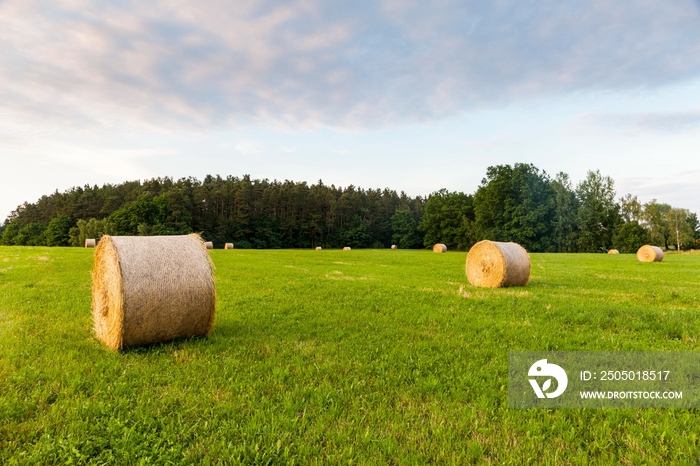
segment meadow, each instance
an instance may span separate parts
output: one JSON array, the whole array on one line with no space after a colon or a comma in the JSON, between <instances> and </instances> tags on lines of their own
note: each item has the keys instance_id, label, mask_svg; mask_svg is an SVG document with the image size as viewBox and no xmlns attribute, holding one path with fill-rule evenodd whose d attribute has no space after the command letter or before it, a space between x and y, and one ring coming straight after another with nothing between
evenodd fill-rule
<instances>
[{"instance_id":1,"label":"meadow","mask_svg":"<svg viewBox=\"0 0 700 466\"><path fill-rule=\"evenodd\" d=\"M213 250L218 298L216 323L209 338L190 339L111 353L93 336L91 310L91 272L94 250L77 248L0 247L0 464L300 464L602 464L698 464L700 423L695 409L510 409L507 405L507 353L512 350L638 350L697 351L700 332L700 255L668 254L662 263L640 264L634 255L574 254L532 254L531 282L525 288L479 289L468 285L464 270L466 253L392 250L314 251L286 250Z\"/></svg>"}]
</instances>

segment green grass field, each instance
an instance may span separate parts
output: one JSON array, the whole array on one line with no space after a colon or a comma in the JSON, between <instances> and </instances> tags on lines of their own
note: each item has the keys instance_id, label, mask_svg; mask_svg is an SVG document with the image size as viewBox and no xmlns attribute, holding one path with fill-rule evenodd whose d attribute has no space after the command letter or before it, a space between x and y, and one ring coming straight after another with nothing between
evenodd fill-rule
<instances>
[{"instance_id":1,"label":"green grass field","mask_svg":"<svg viewBox=\"0 0 700 466\"><path fill-rule=\"evenodd\" d=\"M91 273L93 250L74 248L0 247L0 464L428 464L696 464L700 455L700 423L695 409L597 409L521 410L507 408L507 351L512 350L697 350L700 331L700 255L667 255L663 263L641 264L634 255L532 254L532 280L526 288L478 289L469 286L464 273L465 253L390 250L316 251L215 250L211 254L216 267L218 301L216 322L210 338L178 341L119 353L109 352L91 333Z\"/></svg>"}]
</instances>

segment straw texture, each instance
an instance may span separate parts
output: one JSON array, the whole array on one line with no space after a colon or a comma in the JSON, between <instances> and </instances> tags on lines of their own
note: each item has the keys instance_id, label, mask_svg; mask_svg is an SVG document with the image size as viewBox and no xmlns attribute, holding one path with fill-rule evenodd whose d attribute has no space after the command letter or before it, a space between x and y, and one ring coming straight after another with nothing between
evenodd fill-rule
<instances>
[{"instance_id":1,"label":"straw texture","mask_svg":"<svg viewBox=\"0 0 700 466\"><path fill-rule=\"evenodd\" d=\"M314 249L317 251L323 250L322 249L322 247L319 246Z\"/></svg>"},{"instance_id":2,"label":"straw texture","mask_svg":"<svg viewBox=\"0 0 700 466\"><path fill-rule=\"evenodd\" d=\"M391 245L391 249L397 249L397 245Z\"/></svg>"},{"instance_id":3,"label":"straw texture","mask_svg":"<svg viewBox=\"0 0 700 466\"><path fill-rule=\"evenodd\" d=\"M352 249L349 247L345 247L344 246L343 251L349 251Z\"/></svg>"},{"instance_id":4,"label":"straw texture","mask_svg":"<svg viewBox=\"0 0 700 466\"><path fill-rule=\"evenodd\" d=\"M176 338L208 335L214 321L216 297L212 264L201 237L195 234L182 236L124 237L103 236L95 252L95 262L93 272L93 320L96 336L112 350L170 340Z\"/></svg>"},{"instance_id":5,"label":"straw texture","mask_svg":"<svg viewBox=\"0 0 700 466\"><path fill-rule=\"evenodd\" d=\"M639 261L644 262L661 262L664 257L664 253L659 247L648 245L643 245L637 252L637 257Z\"/></svg>"},{"instance_id":6,"label":"straw texture","mask_svg":"<svg viewBox=\"0 0 700 466\"><path fill-rule=\"evenodd\" d=\"M213 242L209 241L204 243L206 249L213 249Z\"/></svg>"},{"instance_id":7,"label":"straw texture","mask_svg":"<svg viewBox=\"0 0 700 466\"><path fill-rule=\"evenodd\" d=\"M88 248L92 248L96 247L96 240L92 238L85 240L85 247Z\"/></svg>"},{"instance_id":8,"label":"straw texture","mask_svg":"<svg viewBox=\"0 0 700 466\"><path fill-rule=\"evenodd\" d=\"M223 249L234 249L234 244L232 243L225 243L225 248Z\"/></svg>"},{"instance_id":9,"label":"straw texture","mask_svg":"<svg viewBox=\"0 0 700 466\"><path fill-rule=\"evenodd\" d=\"M433 246L433 252L439 253L443 253L447 251L447 249L446 245L438 243Z\"/></svg>"},{"instance_id":10,"label":"straw texture","mask_svg":"<svg viewBox=\"0 0 700 466\"><path fill-rule=\"evenodd\" d=\"M619 254L619 251L616 249L612 249L608 250L607 254Z\"/></svg>"},{"instance_id":11,"label":"straw texture","mask_svg":"<svg viewBox=\"0 0 700 466\"><path fill-rule=\"evenodd\" d=\"M518 244L514 243L495 242L484 240L474 245L470 250L467 256L466 267L466 274L469 281L472 285L480 287L491 287L524 286L528 283L530 274L530 260L527 251Z\"/></svg>"}]
</instances>

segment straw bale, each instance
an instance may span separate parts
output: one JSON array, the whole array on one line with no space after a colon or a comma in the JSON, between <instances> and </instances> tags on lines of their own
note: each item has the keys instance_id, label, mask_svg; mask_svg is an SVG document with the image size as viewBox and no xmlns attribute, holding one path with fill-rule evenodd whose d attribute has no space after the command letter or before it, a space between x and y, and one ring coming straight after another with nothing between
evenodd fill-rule
<instances>
[{"instance_id":1,"label":"straw bale","mask_svg":"<svg viewBox=\"0 0 700 466\"><path fill-rule=\"evenodd\" d=\"M391 245L391 249L397 249L397 245L393 244L395 245Z\"/></svg>"},{"instance_id":2,"label":"straw bale","mask_svg":"<svg viewBox=\"0 0 700 466\"><path fill-rule=\"evenodd\" d=\"M616 249L612 249L608 250L607 254L619 254L619 251Z\"/></svg>"},{"instance_id":3,"label":"straw bale","mask_svg":"<svg viewBox=\"0 0 700 466\"><path fill-rule=\"evenodd\" d=\"M433 252L439 253L443 253L447 251L447 249L446 245L440 243L433 245Z\"/></svg>"},{"instance_id":4,"label":"straw bale","mask_svg":"<svg viewBox=\"0 0 700 466\"><path fill-rule=\"evenodd\" d=\"M213 249L213 242L209 241L208 242L204 242L205 248L208 249Z\"/></svg>"},{"instance_id":5,"label":"straw bale","mask_svg":"<svg viewBox=\"0 0 700 466\"><path fill-rule=\"evenodd\" d=\"M317 251L323 250L322 249L322 247L319 246L314 249Z\"/></svg>"},{"instance_id":6,"label":"straw bale","mask_svg":"<svg viewBox=\"0 0 700 466\"><path fill-rule=\"evenodd\" d=\"M482 287L491 287L524 286L528 283L530 274L530 259L526 250L516 243L495 242L484 240L474 245L468 253L466 264L466 274L469 281L472 285Z\"/></svg>"},{"instance_id":7,"label":"straw bale","mask_svg":"<svg viewBox=\"0 0 700 466\"><path fill-rule=\"evenodd\" d=\"M197 234L179 236L130 237L103 236L95 252L92 292L94 326L97 337L112 350L171 340L176 338L208 335L214 321L216 297L212 264L203 241Z\"/></svg>"},{"instance_id":8,"label":"straw bale","mask_svg":"<svg viewBox=\"0 0 700 466\"><path fill-rule=\"evenodd\" d=\"M659 247L648 245L643 245L637 252L637 257L639 261L644 262L661 262L664 257L664 253Z\"/></svg>"},{"instance_id":9,"label":"straw bale","mask_svg":"<svg viewBox=\"0 0 700 466\"><path fill-rule=\"evenodd\" d=\"M232 243L225 243L225 249L234 249L234 244Z\"/></svg>"},{"instance_id":10,"label":"straw bale","mask_svg":"<svg viewBox=\"0 0 700 466\"><path fill-rule=\"evenodd\" d=\"M90 238L85 240L85 248L95 248L96 246L96 241L94 238Z\"/></svg>"},{"instance_id":11,"label":"straw bale","mask_svg":"<svg viewBox=\"0 0 700 466\"><path fill-rule=\"evenodd\" d=\"M351 249L351 248L346 246L346 247L343 248L343 251L350 251Z\"/></svg>"}]
</instances>

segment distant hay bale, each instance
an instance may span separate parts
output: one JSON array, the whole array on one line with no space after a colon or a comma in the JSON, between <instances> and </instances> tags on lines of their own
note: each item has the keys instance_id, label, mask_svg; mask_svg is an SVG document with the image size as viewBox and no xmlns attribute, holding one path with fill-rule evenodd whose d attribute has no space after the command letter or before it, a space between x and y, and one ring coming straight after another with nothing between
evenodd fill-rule
<instances>
[{"instance_id":1,"label":"distant hay bale","mask_svg":"<svg viewBox=\"0 0 700 466\"><path fill-rule=\"evenodd\" d=\"M661 262L664 257L664 253L659 247L648 245L643 245L637 252L637 257L639 261L644 262Z\"/></svg>"},{"instance_id":2,"label":"distant hay bale","mask_svg":"<svg viewBox=\"0 0 700 466\"><path fill-rule=\"evenodd\" d=\"M205 248L208 249L213 249L213 242L209 241L208 242L204 242Z\"/></svg>"},{"instance_id":3,"label":"distant hay bale","mask_svg":"<svg viewBox=\"0 0 700 466\"><path fill-rule=\"evenodd\" d=\"M472 285L480 287L493 287L524 286L528 283L530 274L530 260L527 251L518 244L510 242L495 242L484 240L474 245L468 253L466 264L466 274L469 281Z\"/></svg>"},{"instance_id":4,"label":"distant hay bale","mask_svg":"<svg viewBox=\"0 0 700 466\"><path fill-rule=\"evenodd\" d=\"M397 245L391 245L391 249L397 249Z\"/></svg>"},{"instance_id":5,"label":"distant hay bale","mask_svg":"<svg viewBox=\"0 0 700 466\"><path fill-rule=\"evenodd\" d=\"M214 320L216 296L212 263L201 238L195 234L182 236L129 237L103 236L96 249L93 273L92 295L94 328L98 338L112 350L172 340L176 338L208 335Z\"/></svg>"},{"instance_id":6,"label":"distant hay bale","mask_svg":"<svg viewBox=\"0 0 700 466\"><path fill-rule=\"evenodd\" d=\"M225 243L225 248L223 249L234 249L234 244L232 243Z\"/></svg>"},{"instance_id":7,"label":"distant hay bale","mask_svg":"<svg viewBox=\"0 0 700 466\"><path fill-rule=\"evenodd\" d=\"M612 249L608 250L607 254L620 254L618 250L616 249Z\"/></svg>"},{"instance_id":8,"label":"distant hay bale","mask_svg":"<svg viewBox=\"0 0 700 466\"><path fill-rule=\"evenodd\" d=\"M443 253L447 251L447 249L446 245L440 243L433 245L433 252L439 253Z\"/></svg>"},{"instance_id":9,"label":"distant hay bale","mask_svg":"<svg viewBox=\"0 0 700 466\"><path fill-rule=\"evenodd\" d=\"M319 246L314 249L317 251L321 251L322 249L323 248Z\"/></svg>"},{"instance_id":10,"label":"distant hay bale","mask_svg":"<svg viewBox=\"0 0 700 466\"><path fill-rule=\"evenodd\" d=\"M94 238L90 238L85 240L85 248L95 248L96 246L96 241Z\"/></svg>"},{"instance_id":11,"label":"distant hay bale","mask_svg":"<svg viewBox=\"0 0 700 466\"><path fill-rule=\"evenodd\" d=\"M343 251L349 251L352 249L349 247L345 247L344 246Z\"/></svg>"}]
</instances>

